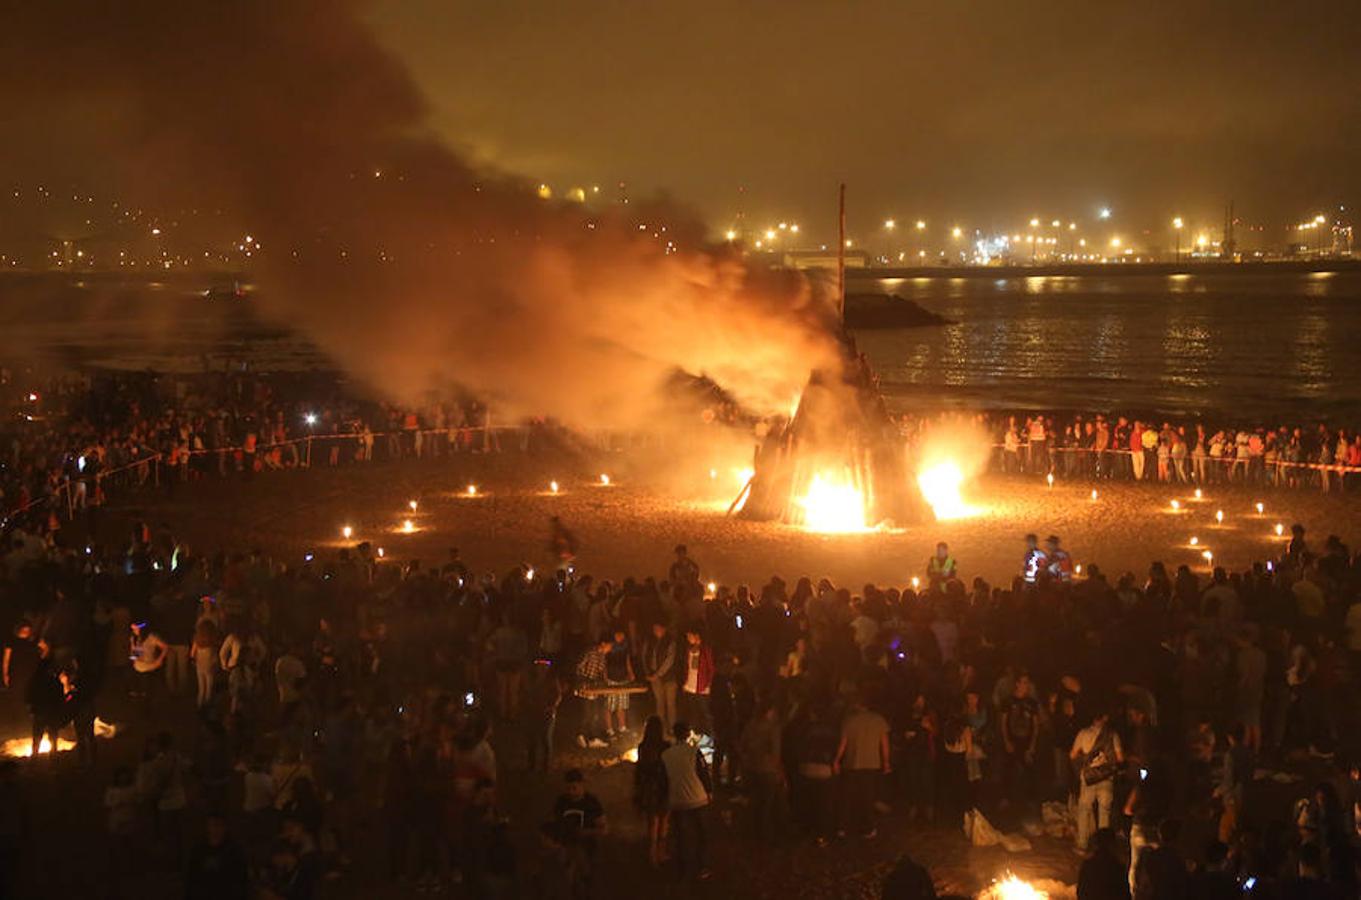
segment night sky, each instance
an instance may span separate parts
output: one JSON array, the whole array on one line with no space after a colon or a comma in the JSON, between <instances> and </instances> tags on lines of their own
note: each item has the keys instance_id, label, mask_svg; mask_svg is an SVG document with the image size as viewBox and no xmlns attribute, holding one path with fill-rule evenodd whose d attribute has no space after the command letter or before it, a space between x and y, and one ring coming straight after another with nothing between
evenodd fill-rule
<instances>
[{"instance_id":1,"label":"night sky","mask_svg":"<svg viewBox=\"0 0 1361 900\"><path fill-rule=\"evenodd\" d=\"M1246 220L1281 223L1355 199L1361 177L1361 79L1356 63L1361 9L1357 4L1191 3L1164 4L961 2L731 2L455 3L432 0L386 0L371 10L371 19L429 92L437 128L478 158L560 185L629 182L631 190L665 189L721 228L743 207L751 216L829 219L839 178L851 183L853 211L863 226L888 216L1004 228L1031 216L1089 219L1105 204L1127 224L1145 228L1175 214L1216 222L1230 197Z\"/></svg>"},{"instance_id":2,"label":"night sky","mask_svg":"<svg viewBox=\"0 0 1361 900\"><path fill-rule=\"evenodd\" d=\"M832 231L837 181L850 184L852 229L864 234L886 218L1009 231L1033 216L1090 222L1103 205L1113 208L1119 229L1164 229L1174 214L1216 229L1229 198L1246 224L1265 223L1282 235L1287 224L1359 199L1361 4L1213 3L1162 4L961 2L572 2L377 0L370 3L284 3L319 23L354 8L427 95L430 127L473 160L556 187L601 185L601 199L616 197L620 180L634 199L662 192L696 211L712 235L723 232L743 210L752 229L783 219L803 222L810 237ZM14 184L77 178L99 189L123 114L116 99L67 92L55 98L37 79L0 92L0 172ZM82 43L100 41L77 2L54 33ZM0 18L10 40L23 44L34 8L13 4ZM230 32L201 55L204 66L241 66ZM118 12L129 31L157 16L132 3ZM244 66L233 74L249 82L255 75Z\"/></svg>"}]
</instances>

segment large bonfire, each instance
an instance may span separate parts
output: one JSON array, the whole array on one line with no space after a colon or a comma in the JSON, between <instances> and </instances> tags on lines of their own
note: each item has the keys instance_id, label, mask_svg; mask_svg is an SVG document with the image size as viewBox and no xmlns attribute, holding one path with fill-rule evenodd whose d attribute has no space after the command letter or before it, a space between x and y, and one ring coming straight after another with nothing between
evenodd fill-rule
<instances>
[{"instance_id":1,"label":"large bonfire","mask_svg":"<svg viewBox=\"0 0 1361 900\"><path fill-rule=\"evenodd\" d=\"M817 531L838 533L864 531L884 524L914 522L925 515L925 507L907 471L901 439L877 389L869 366L848 336L843 338L843 358L839 370L813 370L790 420L771 429L755 452L754 474L733 504L732 511L742 518L764 521L781 521Z\"/></svg>"}]
</instances>

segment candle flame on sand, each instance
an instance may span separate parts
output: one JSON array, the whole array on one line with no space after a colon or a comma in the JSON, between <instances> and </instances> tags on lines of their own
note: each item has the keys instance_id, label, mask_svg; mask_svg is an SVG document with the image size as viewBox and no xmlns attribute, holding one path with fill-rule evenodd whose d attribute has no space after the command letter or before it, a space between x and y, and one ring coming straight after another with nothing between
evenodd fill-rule
<instances>
[{"instance_id":1,"label":"candle flame on sand","mask_svg":"<svg viewBox=\"0 0 1361 900\"><path fill-rule=\"evenodd\" d=\"M551 493L555 494L559 493L559 483L555 480L550 482L549 488Z\"/></svg>"},{"instance_id":2,"label":"candle flame on sand","mask_svg":"<svg viewBox=\"0 0 1361 900\"><path fill-rule=\"evenodd\" d=\"M600 482L601 486L611 486L611 479L609 475L602 473L600 476Z\"/></svg>"}]
</instances>

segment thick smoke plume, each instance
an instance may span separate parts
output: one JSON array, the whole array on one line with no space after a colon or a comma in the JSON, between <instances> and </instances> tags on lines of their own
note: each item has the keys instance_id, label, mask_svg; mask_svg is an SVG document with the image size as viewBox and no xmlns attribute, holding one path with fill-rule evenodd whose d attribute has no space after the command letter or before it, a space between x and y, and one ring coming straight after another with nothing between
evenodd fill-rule
<instances>
[{"instance_id":1,"label":"thick smoke plume","mask_svg":"<svg viewBox=\"0 0 1361 900\"><path fill-rule=\"evenodd\" d=\"M701 232L670 210L592 216L583 207L545 202L522 180L475 170L428 131L424 100L403 66L379 45L352 2L267 0L29 4L0 18L0 88L16 103L40 94L45 101L99 110L108 117L116 171L155 202L179 208L209 204L225 210L261 247L254 260L264 313L309 335L345 369L392 399L409 400L456 385L472 389L511 416L545 414L582 426L636 424L653 413L657 386L676 368L708 375L761 412L786 409L812 366L834 364L826 306L802 279L753 271L728 252L700 250Z\"/></svg>"}]
</instances>

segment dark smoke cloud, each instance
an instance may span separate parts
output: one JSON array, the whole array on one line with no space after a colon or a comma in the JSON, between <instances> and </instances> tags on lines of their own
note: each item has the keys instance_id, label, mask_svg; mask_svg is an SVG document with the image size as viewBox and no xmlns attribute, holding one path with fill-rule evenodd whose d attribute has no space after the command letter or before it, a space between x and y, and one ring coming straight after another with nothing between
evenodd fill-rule
<instances>
[{"instance_id":1,"label":"dark smoke cloud","mask_svg":"<svg viewBox=\"0 0 1361 900\"><path fill-rule=\"evenodd\" d=\"M428 131L424 100L401 64L378 45L352 2L33 3L0 19L0 90L17 106L93 109L110 156L101 163L155 203L181 207L209 204L225 209L260 246L258 275L263 312L308 334L344 368L391 398L412 399L431 389L462 385L491 398L507 415L550 414L577 425L628 425L652 412L657 387L675 367L712 376L742 400L763 410L786 409L812 366L829 364L835 356L824 300L801 278L751 271L729 254L699 250L700 232L671 209L591 216L581 207L544 202L520 179L475 170Z\"/></svg>"}]
</instances>

